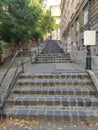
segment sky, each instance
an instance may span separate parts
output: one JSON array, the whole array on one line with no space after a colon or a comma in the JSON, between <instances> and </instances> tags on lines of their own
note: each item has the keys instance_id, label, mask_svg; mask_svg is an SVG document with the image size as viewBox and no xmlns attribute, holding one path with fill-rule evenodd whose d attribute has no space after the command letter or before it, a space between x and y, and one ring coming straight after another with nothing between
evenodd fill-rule
<instances>
[{"instance_id":1,"label":"sky","mask_svg":"<svg viewBox=\"0 0 98 130\"><path fill-rule=\"evenodd\" d=\"M47 5L46 3L47 7L54 5L60 4L61 0L47 0Z\"/></svg>"}]
</instances>

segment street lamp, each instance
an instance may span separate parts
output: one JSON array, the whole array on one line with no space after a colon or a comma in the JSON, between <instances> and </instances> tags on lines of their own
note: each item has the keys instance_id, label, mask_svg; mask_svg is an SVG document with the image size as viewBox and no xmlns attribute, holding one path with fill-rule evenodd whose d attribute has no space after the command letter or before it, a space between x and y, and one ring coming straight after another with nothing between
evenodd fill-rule
<instances>
[{"instance_id":1,"label":"street lamp","mask_svg":"<svg viewBox=\"0 0 98 130\"><path fill-rule=\"evenodd\" d=\"M92 45L88 44L87 47L87 51L86 64L86 68L87 70L91 70L92 69L91 66L91 58L92 60L91 55L91 47L90 46ZM91 30L91 0L88 0L88 30ZM85 43L86 34L84 37L84 45L88 43Z\"/></svg>"},{"instance_id":2,"label":"street lamp","mask_svg":"<svg viewBox=\"0 0 98 130\"><path fill-rule=\"evenodd\" d=\"M86 68L87 70L91 70L92 69L91 66L91 58L92 60L91 55L91 46L92 46L96 44L96 31L91 31L91 0L88 0L88 30L86 31L84 31L84 45L87 46L87 51L86 64Z\"/></svg>"},{"instance_id":3,"label":"street lamp","mask_svg":"<svg viewBox=\"0 0 98 130\"><path fill-rule=\"evenodd\" d=\"M84 45L87 46L87 51L86 64L86 68L87 70L91 70L92 69L91 66L91 50L90 46L92 46L96 44L96 31L92 31L88 30L89 31L84 31Z\"/></svg>"}]
</instances>

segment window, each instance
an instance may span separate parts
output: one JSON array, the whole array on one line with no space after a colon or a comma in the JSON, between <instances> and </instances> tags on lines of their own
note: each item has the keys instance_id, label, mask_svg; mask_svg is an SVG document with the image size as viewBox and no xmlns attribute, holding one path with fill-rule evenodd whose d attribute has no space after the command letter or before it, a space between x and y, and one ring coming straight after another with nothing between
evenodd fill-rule
<instances>
[{"instance_id":1,"label":"window","mask_svg":"<svg viewBox=\"0 0 98 130\"><path fill-rule=\"evenodd\" d=\"M88 21L88 8L87 6L84 10L84 26Z\"/></svg>"}]
</instances>

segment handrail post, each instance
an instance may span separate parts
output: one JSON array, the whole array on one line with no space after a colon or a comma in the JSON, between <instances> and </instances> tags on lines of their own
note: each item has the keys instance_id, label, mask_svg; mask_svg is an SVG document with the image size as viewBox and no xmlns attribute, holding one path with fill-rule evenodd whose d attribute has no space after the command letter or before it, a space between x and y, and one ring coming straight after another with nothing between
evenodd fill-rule
<instances>
[{"instance_id":1,"label":"handrail post","mask_svg":"<svg viewBox=\"0 0 98 130\"><path fill-rule=\"evenodd\" d=\"M35 63L36 62L36 58L37 54L36 53L36 49L34 52Z\"/></svg>"},{"instance_id":2,"label":"handrail post","mask_svg":"<svg viewBox=\"0 0 98 130\"><path fill-rule=\"evenodd\" d=\"M20 51L21 59L22 71L24 74L24 69L23 58L23 50L21 49Z\"/></svg>"},{"instance_id":3,"label":"handrail post","mask_svg":"<svg viewBox=\"0 0 98 130\"><path fill-rule=\"evenodd\" d=\"M32 65L32 52L30 50L30 59Z\"/></svg>"}]
</instances>

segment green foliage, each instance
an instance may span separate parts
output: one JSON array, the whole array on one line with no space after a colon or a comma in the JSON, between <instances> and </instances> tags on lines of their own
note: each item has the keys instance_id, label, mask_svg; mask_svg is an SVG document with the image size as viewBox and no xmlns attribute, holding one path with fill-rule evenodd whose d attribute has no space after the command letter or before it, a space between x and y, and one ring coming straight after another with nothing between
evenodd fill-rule
<instances>
[{"instance_id":1,"label":"green foliage","mask_svg":"<svg viewBox=\"0 0 98 130\"><path fill-rule=\"evenodd\" d=\"M3 52L3 50L5 42L4 41L0 39L0 56Z\"/></svg>"},{"instance_id":2,"label":"green foliage","mask_svg":"<svg viewBox=\"0 0 98 130\"><path fill-rule=\"evenodd\" d=\"M55 20L54 19L51 15L50 10L49 12L48 10L44 12L43 15L43 16L41 20L41 28L42 32L44 35L51 32L53 29L54 31L55 24Z\"/></svg>"},{"instance_id":3,"label":"green foliage","mask_svg":"<svg viewBox=\"0 0 98 130\"><path fill-rule=\"evenodd\" d=\"M41 3L42 5L42 1L40 4L40 0L35 0L37 1L37 5L35 2L34 4L34 0L32 5L31 0L8 0L7 4L6 2L5 5L5 10L3 5L2 9L1 7L0 17L1 15L0 20L0 34L5 41L8 42L13 42L17 43L25 41L29 39L33 39L34 35L33 37L34 32L36 32L36 26L38 25L39 21L39 20L41 17L42 9L40 5Z\"/></svg>"},{"instance_id":4,"label":"green foliage","mask_svg":"<svg viewBox=\"0 0 98 130\"><path fill-rule=\"evenodd\" d=\"M1 0L0 3L0 35L5 42L9 42L13 44L20 44L18 43L23 42L29 39L36 39L36 40L40 38L40 39L44 37L43 36L49 32L51 32L55 27L55 20L51 16L50 12L45 10L43 7L43 0Z\"/></svg>"},{"instance_id":5,"label":"green foliage","mask_svg":"<svg viewBox=\"0 0 98 130\"><path fill-rule=\"evenodd\" d=\"M27 121L33 121L35 119L32 117L25 117L24 120Z\"/></svg>"}]
</instances>

